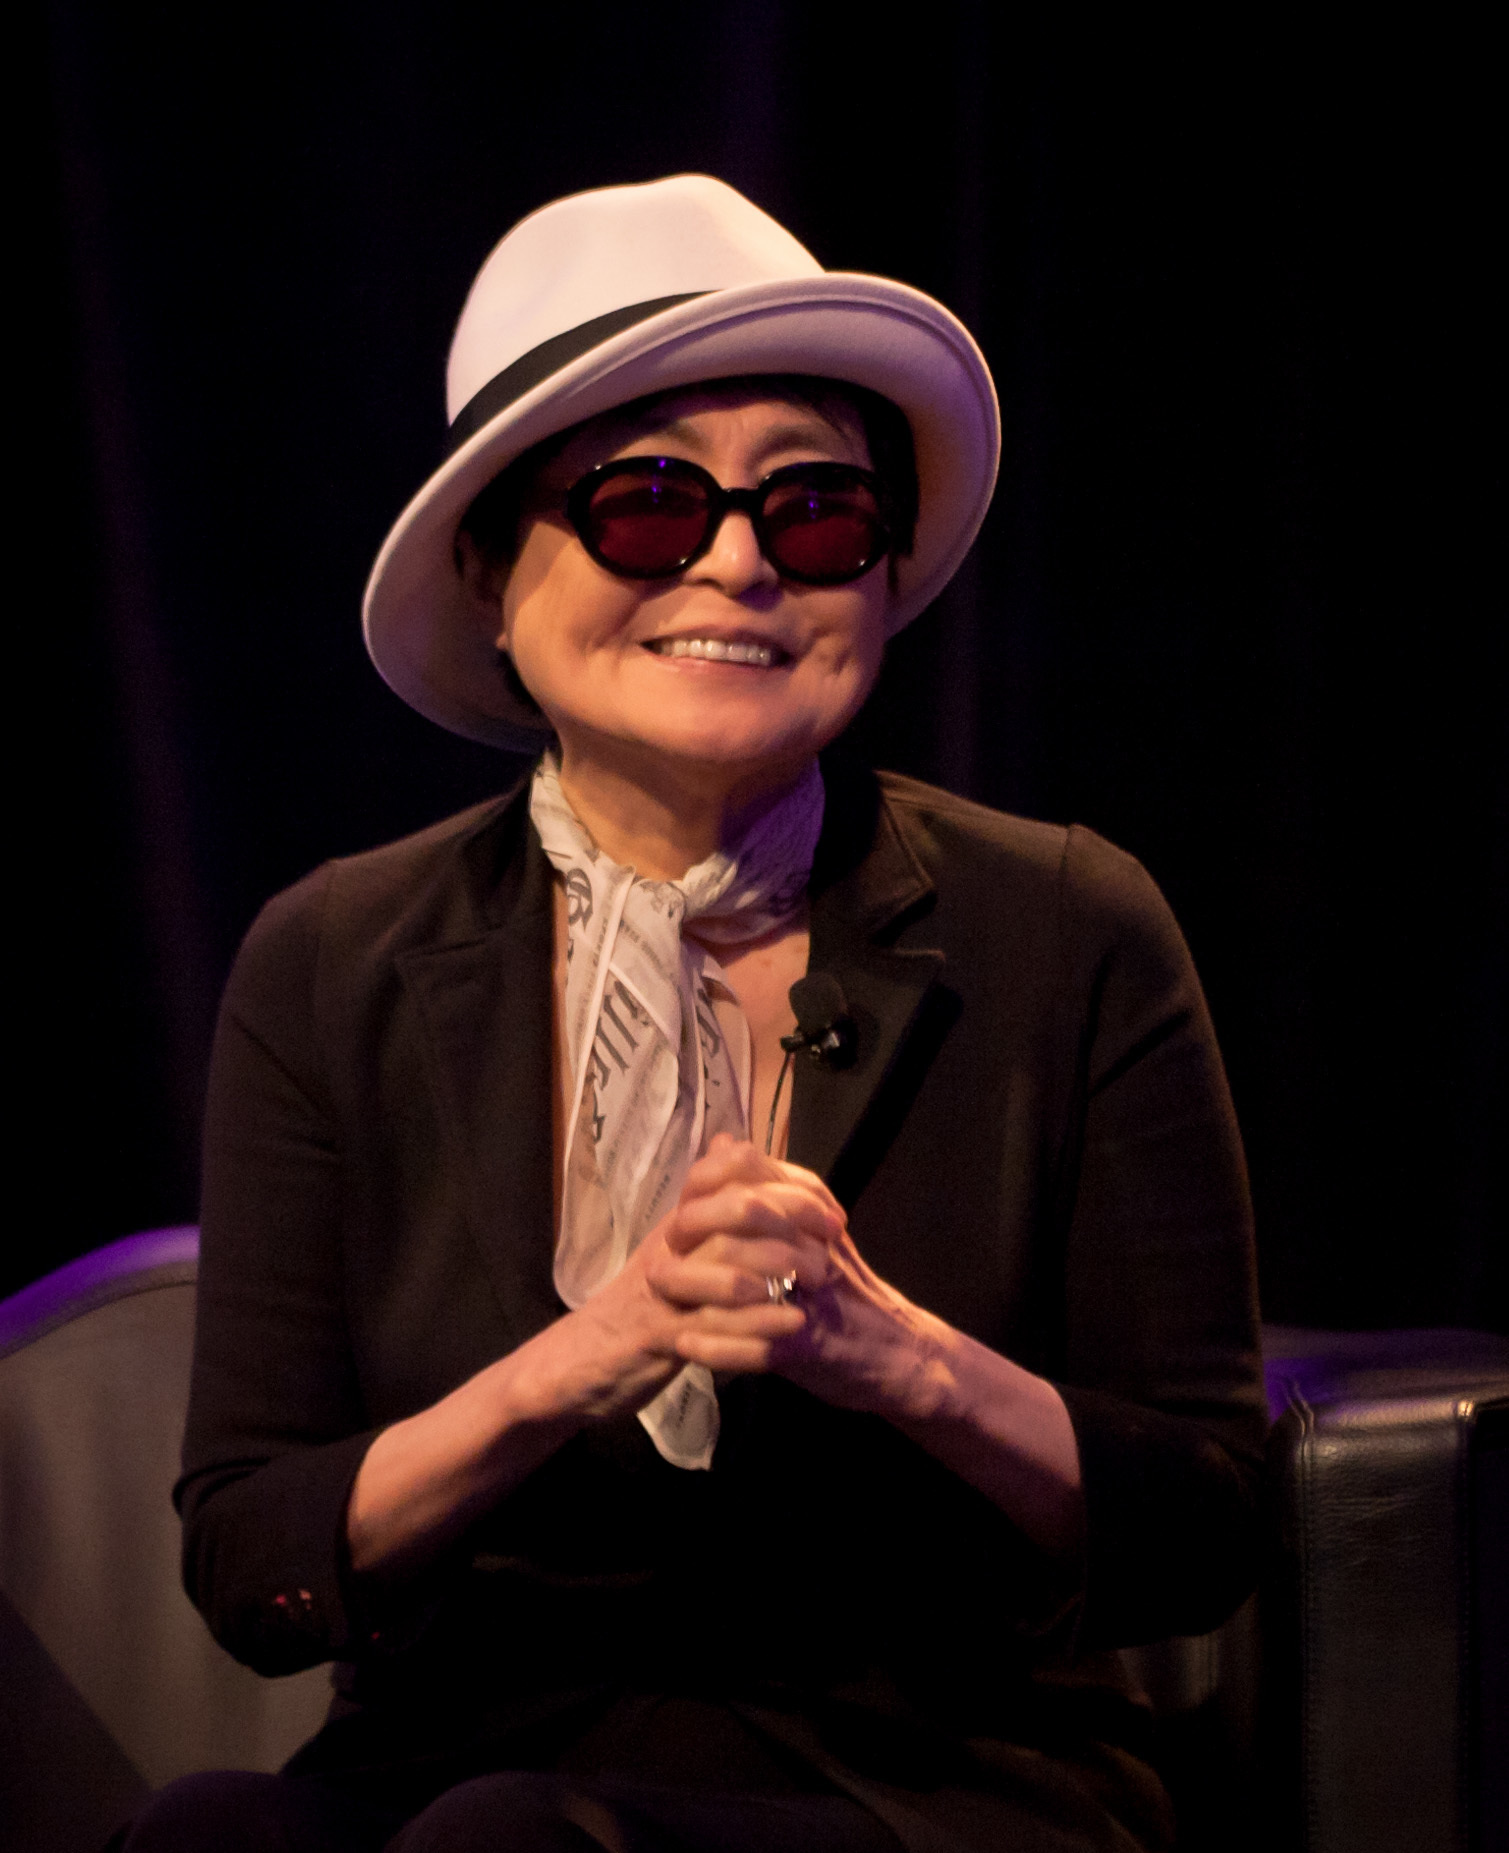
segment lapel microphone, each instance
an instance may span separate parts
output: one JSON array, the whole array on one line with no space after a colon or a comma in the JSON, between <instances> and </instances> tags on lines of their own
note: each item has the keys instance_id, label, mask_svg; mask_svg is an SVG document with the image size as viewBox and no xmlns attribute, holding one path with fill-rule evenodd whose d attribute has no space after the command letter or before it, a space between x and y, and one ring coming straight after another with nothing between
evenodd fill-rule
<instances>
[{"instance_id":1,"label":"lapel microphone","mask_svg":"<svg viewBox=\"0 0 1509 1853\"><path fill-rule=\"evenodd\" d=\"M791 986L788 995L798 1026L794 1033L781 1038L781 1047L785 1052L770 1111L765 1148L767 1155L772 1150L779 1100L794 1056L803 1051L814 1064L829 1069L848 1067L854 1060L858 1034L840 982L829 973L810 973Z\"/></svg>"},{"instance_id":2,"label":"lapel microphone","mask_svg":"<svg viewBox=\"0 0 1509 1853\"><path fill-rule=\"evenodd\" d=\"M844 991L836 978L826 973L811 973L790 987L789 999L799 1027L794 1034L781 1039L783 1048L791 1055L803 1051L818 1065L834 1069L848 1066L854 1058L857 1027L848 1012Z\"/></svg>"}]
</instances>

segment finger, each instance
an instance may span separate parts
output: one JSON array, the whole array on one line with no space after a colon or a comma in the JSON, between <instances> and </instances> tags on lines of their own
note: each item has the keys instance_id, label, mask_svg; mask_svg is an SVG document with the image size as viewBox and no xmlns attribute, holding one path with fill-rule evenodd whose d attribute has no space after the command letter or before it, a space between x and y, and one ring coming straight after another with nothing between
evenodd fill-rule
<instances>
[{"instance_id":1,"label":"finger","mask_svg":"<svg viewBox=\"0 0 1509 1853\"><path fill-rule=\"evenodd\" d=\"M740 1338L711 1334L686 1335L679 1355L684 1362L699 1364L714 1372L732 1375L764 1374L772 1369L776 1348L771 1340Z\"/></svg>"},{"instance_id":2,"label":"finger","mask_svg":"<svg viewBox=\"0 0 1509 1853\"><path fill-rule=\"evenodd\" d=\"M736 1140L726 1133L717 1133L710 1144L707 1153L692 1166L683 1187L682 1200L711 1193L739 1180L751 1183L782 1181L806 1191L823 1203L835 1217L846 1222L845 1212L822 1178L806 1167L765 1154L749 1141Z\"/></svg>"},{"instance_id":3,"label":"finger","mask_svg":"<svg viewBox=\"0 0 1509 1853\"><path fill-rule=\"evenodd\" d=\"M805 1323L805 1313L797 1305L768 1303L735 1309L703 1307L683 1316L672 1335L669 1350L671 1355L686 1358L689 1346L697 1348L711 1342L757 1342L766 1346L781 1346L795 1338Z\"/></svg>"},{"instance_id":4,"label":"finger","mask_svg":"<svg viewBox=\"0 0 1509 1853\"><path fill-rule=\"evenodd\" d=\"M674 1306L750 1306L767 1297L766 1283L772 1275L789 1275L805 1264L815 1280L818 1269L811 1264L812 1249L789 1242L757 1242L732 1236L714 1236L685 1255L666 1250L644 1271L651 1288Z\"/></svg>"},{"instance_id":5,"label":"finger","mask_svg":"<svg viewBox=\"0 0 1509 1853\"><path fill-rule=\"evenodd\" d=\"M779 1243L798 1253L817 1257L828 1252L835 1232L827 1213L813 1206L788 1214L764 1204L752 1207L739 1215L691 1214L667 1229L662 1251L679 1259L690 1258L709 1243L758 1244ZM772 1270L757 1266L755 1259L726 1246L719 1250L715 1259L764 1273ZM712 1254L698 1259L714 1259Z\"/></svg>"},{"instance_id":6,"label":"finger","mask_svg":"<svg viewBox=\"0 0 1509 1853\"><path fill-rule=\"evenodd\" d=\"M702 1195L739 1180L753 1183L780 1180L808 1191L828 1206L836 1216L844 1216L842 1207L819 1175L806 1167L766 1154L748 1140L736 1140L725 1132L714 1135L706 1153L689 1170L682 1194Z\"/></svg>"},{"instance_id":7,"label":"finger","mask_svg":"<svg viewBox=\"0 0 1509 1853\"><path fill-rule=\"evenodd\" d=\"M685 1264L735 1269L762 1283L772 1275L783 1276L801 1269L815 1281L824 1271L823 1258L827 1252L823 1245L792 1230L788 1224L776 1238L760 1237L719 1232L710 1237L684 1258Z\"/></svg>"},{"instance_id":8,"label":"finger","mask_svg":"<svg viewBox=\"0 0 1509 1853\"><path fill-rule=\"evenodd\" d=\"M807 1190L818 1197L841 1222L847 1223L846 1213L823 1179L816 1173L805 1167L783 1160L777 1162L787 1181Z\"/></svg>"},{"instance_id":9,"label":"finger","mask_svg":"<svg viewBox=\"0 0 1509 1853\"><path fill-rule=\"evenodd\" d=\"M726 1133L717 1133L710 1143L707 1152L692 1165L683 1186L683 1195L701 1195L737 1180L752 1182L774 1181L781 1177L781 1162L761 1152L749 1140L736 1140Z\"/></svg>"},{"instance_id":10,"label":"finger","mask_svg":"<svg viewBox=\"0 0 1509 1853\"><path fill-rule=\"evenodd\" d=\"M676 1352L685 1361L704 1364L708 1369L745 1372L767 1370L788 1348L805 1321L801 1309L790 1306L772 1306L762 1309L746 1309L742 1314L707 1311L688 1321L676 1335Z\"/></svg>"},{"instance_id":11,"label":"finger","mask_svg":"<svg viewBox=\"0 0 1509 1853\"><path fill-rule=\"evenodd\" d=\"M747 1141L735 1141L728 1134L716 1134L707 1154L692 1167L681 1191L678 1208L731 1188L766 1189L773 1186L796 1192L821 1205L833 1219L835 1231L846 1227L846 1216L840 1204L817 1175L806 1168L773 1159L758 1151ZM680 1246L685 1247L685 1233Z\"/></svg>"},{"instance_id":12,"label":"finger","mask_svg":"<svg viewBox=\"0 0 1509 1853\"><path fill-rule=\"evenodd\" d=\"M778 1303L767 1299L760 1303L736 1308L704 1306L684 1314L678 1323L674 1344L688 1331L716 1332L721 1334L769 1337L785 1337L801 1329L806 1316L801 1306L788 1302Z\"/></svg>"},{"instance_id":13,"label":"finger","mask_svg":"<svg viewBox=\"0 0 1509 1853\"><path fill-rule=\"evenodd\" d=\"M724 1244L713 1254L705 1244L686 1260L667 1253L648 1270L648 1278L655 1291L674 1305L685 1307L713 1306L738 1307L769 1301L768 1277L782 1277L796 1272L800 1262L789 1246L771 1243Z\"/></svg>"},{"instance_id":14,"label":"finger","mask_svg":"<svg viewBox=\"0 0 1509 1853\"><path fill-rule=\"evenodd\" d=\"M714 1234L725 1233L746 1237L778 1239L801 1233L823 1244L839 1239L843 1231L842 1219L808 1191L783 1183L765 1183L758 1186L732 1182L715 1193L682 1202L665 1224L665 1243L674 1253L685 1254Z\"/></svg>"}]
</instances>

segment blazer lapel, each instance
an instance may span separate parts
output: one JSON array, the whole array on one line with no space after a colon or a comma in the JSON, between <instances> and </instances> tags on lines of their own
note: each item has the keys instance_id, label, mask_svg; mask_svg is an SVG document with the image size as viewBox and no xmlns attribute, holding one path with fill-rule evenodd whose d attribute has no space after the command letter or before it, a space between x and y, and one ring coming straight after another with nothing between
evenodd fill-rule
<instances>
[{"instance_id":1,"label":"blazer lapel","mask_svg":"<svg viewBox=\"0 0 1509 1853\"><path fill-rule=\"evenodd\" d=\"M464 1212L515 1345L557 1318L562 1309L553 1284L551 907L550 868L526 817L503 820L522 827L499 894L475 932L440 945L399 955L398 970L421 1020L429 1074Z\"/></svg>"},{"instance_id":2,"label":"blazer lapel","mask_svg":"<svg viewBox=\"0 0 1509 1853\"><path fill-rule=\"evenodd\" d=\"M872 774L824 761L828 804L812 882L810 971L832 972L841 985L857 1031L855 1059L846 1069L828 1070L797 1057L788 1151L792 1160L823 1174L842 1201L851 1203L868 1172L861 1133L889 1120L887 1102L900 1109L909 1095L902 1056L926 1054L914 1046L929 1040L919 1035L944 967L944 953L936 948L898 948L885 942L903 920L925 910L934 892L929 878L906 841Z\"/></svg>"}]
</instances>

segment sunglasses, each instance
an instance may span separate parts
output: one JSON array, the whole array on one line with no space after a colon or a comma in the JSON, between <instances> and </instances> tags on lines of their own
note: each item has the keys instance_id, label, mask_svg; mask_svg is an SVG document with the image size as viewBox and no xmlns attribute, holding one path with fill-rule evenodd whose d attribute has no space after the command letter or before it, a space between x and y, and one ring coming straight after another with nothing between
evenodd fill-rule
<instances>
[{"instance_id":1,"label":"sunglasses","mask_svg":"<svg viewBox=\"0 0 1509 1853\"><path fill-rule=\"evenodd\" d=\"M567 492L566 514L591 559L610 572L633 580L676 576L709 550L728 512L748 514L762 554L785 579L811 586L837 586L863 577L891 548L878 479L869 471L835 462L797 463L774 471L753 489L725 489L702 467L681 458L646 456L611 461L587 473Z\"/></svg>"}]
</instances>

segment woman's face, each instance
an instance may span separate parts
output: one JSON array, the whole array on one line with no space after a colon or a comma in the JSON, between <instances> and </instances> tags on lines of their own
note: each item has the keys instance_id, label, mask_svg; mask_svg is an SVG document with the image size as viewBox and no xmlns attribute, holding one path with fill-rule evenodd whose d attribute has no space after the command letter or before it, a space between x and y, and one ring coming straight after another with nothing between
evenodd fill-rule
<instances>
[{"instance_id":1,"label":"woman's face","mask_svg":"<svg viewBox=\"0 0 1509 1853\"><path fill-rule=\"evenodd\" d=\"M659 766L681 778L698 771L713 784L749 790L790 776L843 728L869 692L880 664L891 592L885 560L847 586L815 587L786 582L760 552L747 514L729 513L708 552L674 578L646 582L620 578L591 560L560 508L565 492L585 471L622 456L667 455L698 462L726 488L751 487L783 464L830 460L868 467L870 460L859 421L842 407L829 415L742 389L696 388L661 401L639 427L606 418L584 426L543 470L521 529L521 546L502 593L502 645L557 733L567 765L599 761L652 778ZM761 660L736 663L669 653L677 640L759 645Z\"/></svg>"}]
</instances>

